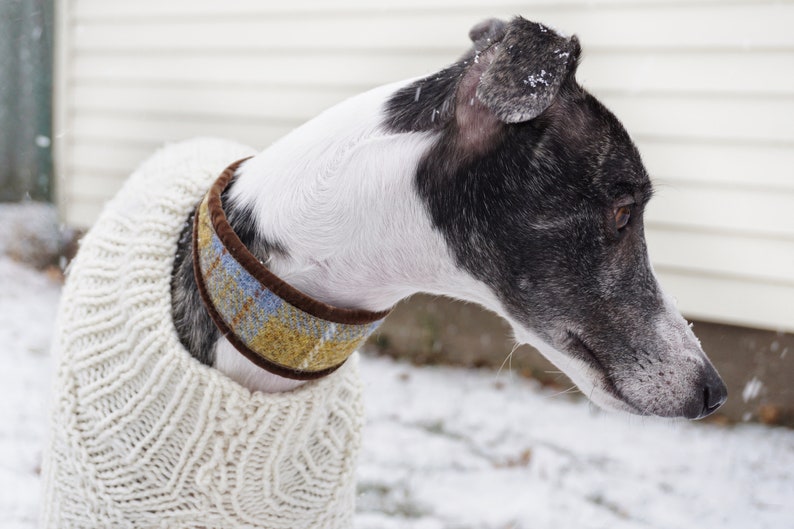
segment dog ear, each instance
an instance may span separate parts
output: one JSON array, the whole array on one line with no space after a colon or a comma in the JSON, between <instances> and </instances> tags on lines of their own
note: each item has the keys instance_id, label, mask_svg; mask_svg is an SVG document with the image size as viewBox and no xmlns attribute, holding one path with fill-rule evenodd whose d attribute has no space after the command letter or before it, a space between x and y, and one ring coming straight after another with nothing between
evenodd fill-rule
<instances>
[{"instance_id":1,"label":"dog ear","mask_svg":"<svg viewBox=\"0 0 794 529\"><path fill-rule=\"evenodd\" d=\"M505 26L498 21L488 20L472 28L470 35L475 41L474 51L460 63L463 69L457 81L454 112L458 142L472 153L487 149L505 124L528 121L536 117L549 107L567 78L574 76L581 47L576 37L565 38L546 26L518 17ZM488 46L480 50L479 45L484 39L492 38Z\"/></svg>"},{"instance_id":2,"label":"dog ear","mask_svg":"<svg viewBox=\"0 0 794 529\"><path fill-rule=\"evenodd\" d=\"M416 81L397 91L388 101L386 110L387 122L392 129L400 132L415 131L441 130L451 122L457 113L454 108L464 99L464 104L473 104L476 99L474 92L485 62L480 63L479 58L480 53L504 36L506 25L504 21L494 18L485 20L472 27L468 34L474 45L455 63L437 73ZM465 91L467 96L460 96Z\"/></svg>"},{"instance_id":3,"label":"dog ear","mask_svg":"<svg viewBox=\"0 0 794 529\"><path fill-rule=\"evenodd\" d=\"M581 50L578 40L575 36L568 38L541 24L517 17L508 24L503 39L486 50L484 54L491 54L490 63L480 77L475 96L504 123L516 123L530 120L538 116L551 104L567 77L574 75Z\"/></svg>"},{"instance_id":4,"label":"dog ear","mask_svg":"<svg viewBox=\"0 0 794 529\"><path fill-rule=\"evenodd\" d=\"M530 120L545 110L553 100L566 78L573 75L580 52L577 37L565 38L545 26L517 17L507 24L497 19L488 19L474 26L468 33L474 45L459 61L435 74L420 79L401 88L388 99L385 110L386 125L392 130L398 132L440 131L454 122L459 140L472 149L487 146L503 124Z\"/></svg>"}]
</instances>

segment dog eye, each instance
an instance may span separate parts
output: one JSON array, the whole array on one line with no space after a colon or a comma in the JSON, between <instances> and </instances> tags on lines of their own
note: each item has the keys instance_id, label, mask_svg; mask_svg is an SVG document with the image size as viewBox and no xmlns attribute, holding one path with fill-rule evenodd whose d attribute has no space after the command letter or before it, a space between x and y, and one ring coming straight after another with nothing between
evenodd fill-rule
<instances>
[{"instance_id":1,"label":"dog eye","mask_svg":"<svg viewBox=\"0 0 794 529\"><path fill-rule=\"evenodd\" d=\"M623 229L628 223L631 217L631 212L632 210L631 205L622 205L624 206L617 207L613 210L614 214L614 218L616 229L619 230Z\"/></svg>"}]
</instances>

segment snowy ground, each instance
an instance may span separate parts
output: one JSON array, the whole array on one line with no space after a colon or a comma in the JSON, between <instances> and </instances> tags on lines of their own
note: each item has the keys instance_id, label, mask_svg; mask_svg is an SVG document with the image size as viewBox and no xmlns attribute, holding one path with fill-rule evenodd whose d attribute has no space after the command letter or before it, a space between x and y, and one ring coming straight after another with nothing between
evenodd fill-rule
<instances>
[{"instance_id":1,"label":"snowy ground","mask_svg":"<svg viewBox=\"0 0 794 529\"><path fill-rule=\"evenodd\" d=\"M727 427L632 418L598 412L585 402L542 390L532 382L505 373L439 368L418 368L384 359L362 358L362 369L367 391L368 422L359 470L360 492L357 523L359 529L507 529L608 528L757 529L794 527L794 431L754 425ZM59 288L56 282L0 257L0 343L5 343L0 358L0 527L33 529L37 514L40 447L44 431L46 394L52 367L47 351Z\"/></svg>"}]
</instances>

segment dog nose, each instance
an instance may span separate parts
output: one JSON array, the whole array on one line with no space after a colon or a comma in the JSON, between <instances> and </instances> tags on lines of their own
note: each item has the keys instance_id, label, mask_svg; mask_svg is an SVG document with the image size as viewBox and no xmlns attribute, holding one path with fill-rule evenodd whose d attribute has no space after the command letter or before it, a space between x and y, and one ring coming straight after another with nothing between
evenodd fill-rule
<instances>
[{"instance_id":1,"label":"dog nose","mask_svg":"<svg viewBox=\"0 0 794 529\"><path fill-rule=\"evenodd\" d=\"M706 417L718 409L727 399L727 387L718 375L715 380L706 384L704 391L704 406L702 415L700 417Z\"/></svg>"},{"instance_id":2,"label":"dog nose","mask_svg":"<svg viewBox=\"0 0 794 529\"><path fill-rule=\"evenodd\" d=\"M708 366L705 375L701 378L702 397L695 400L687 407L686 417L690 419L701 419L711 414L719 408L727 399L727 387L719 375L713 367Z\"/></svg>"},{"instance_id":3,"label":"dog nose","mask_svg":"<svg viewBox=\"0 0 794 529\"><path fill-rule=\"evenodd\" d=\"M728 397L728 389L718 374L716 369L708 362L703 373L699 377L698 384L694 387L690 398L684 407L683 414L687 419L701 419L710 415L716 411L725 401Z\"/></svg>"}]
</instances>

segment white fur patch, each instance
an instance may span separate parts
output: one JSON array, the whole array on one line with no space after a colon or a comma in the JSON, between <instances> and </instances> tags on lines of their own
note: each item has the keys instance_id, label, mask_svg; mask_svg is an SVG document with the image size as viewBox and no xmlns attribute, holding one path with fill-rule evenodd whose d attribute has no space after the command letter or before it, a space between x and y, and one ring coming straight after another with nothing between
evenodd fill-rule
<instances>
[{"instance_id":1,"label":"white fur patch","mask_svg":"<svg viewBox=\"0 0 794 529\"><path fill-rule=\"evenodd\" d=\"M268 393L277 393L291 390L303 385L305 381L289 379L273 374L258 367L239 352L224 338L220 338L216 345L216 359L214 367L236 382L252 391L260 391Z\"/></svg>"},{"instance_id":2,"label":"white fur patch","mask_svg":"<svg viewBox=\"0 0 794 529\"><path fill-rule=\"evenodd\" d=\"M440 233L433 229L429 216L413 186L419 161L435 139L434 133L390 133L382 128L385 103L393 93L411 80L375 89L333 107L283 138L243 165L230 192L230 199L237 203L252 206L256 223L261 235L285 248L287 256L273 255L268 265L278 276L316 299L339 307L384 310L406 297L419 292L435 293L476 302L496 311L500 307L490 290L457 267ZM232 358L239 355L223 340L219 343L216 367L238 382L252 389L277 390L282 386L273 377L247 361Z\"/></svg>"}]
</instances>

